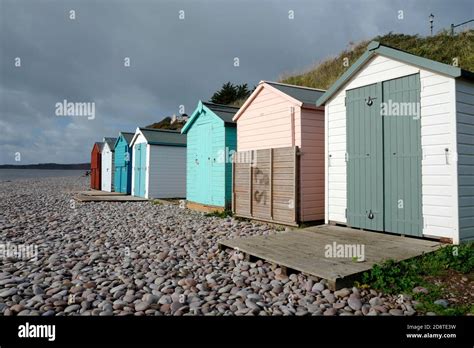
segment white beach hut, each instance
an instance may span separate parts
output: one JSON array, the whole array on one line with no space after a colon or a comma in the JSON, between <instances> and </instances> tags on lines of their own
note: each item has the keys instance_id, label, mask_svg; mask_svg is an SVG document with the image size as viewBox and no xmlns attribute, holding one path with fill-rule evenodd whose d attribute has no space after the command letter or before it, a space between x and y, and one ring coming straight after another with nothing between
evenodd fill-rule
<instances>
[{"instance_id":1,"label":"white beach hut","mask_svg":"<svg viewBox=\"0 0 474 348\"><path fill-rule=\"evenodd\" d=\"M167 130L143 128L138 127L130 144L133 152L132 157L132 195L147 198L184 198L186 195L186 135L180 133L180 131Z\"/></svg>"},{"instance_id":2,"label":"white beach hut","mask_svg":"<svg viewBox=\"0 0 474 348\"><path fill-rule=\"evenodd\" d=\"M106 137L103 139L104 145L102 153L101 170L101 190L103 191L112 192L114 189L114 146L117 138Z\"/></svg>"},{"instance_id":3,"label":"white beach hut","mask_svg":"<svg viewBox=\"0 0 474 348\"><path fill-rule=\"evenodd\" d=\"M327 223L337 223L359 228L411 236L436 238L455 243L474 240L474 73L452 66L407 53L372 41L365 53L317 100L317 105L325 105L326 154L325 159L325 219Z\"/></svg>"}]
</instances>

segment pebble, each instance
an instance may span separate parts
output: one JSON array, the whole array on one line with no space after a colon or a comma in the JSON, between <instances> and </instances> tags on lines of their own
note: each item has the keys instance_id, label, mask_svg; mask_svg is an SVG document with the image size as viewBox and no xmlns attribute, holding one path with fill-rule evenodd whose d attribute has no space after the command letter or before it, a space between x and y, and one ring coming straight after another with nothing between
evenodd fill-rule
<instances>
[{"instance_id":1,"label":"pebble","mask_svg":"<svg viewBox=\"0 0 474 348\"><path fill-rule=\"evenodd\" d=\"M119 204L104 202L76 203L73 209L70 204L73 193L88 188L89 178L65 177L61 178L25 179L0 182L0 195L2 199L2 215L7 223L0 221L0 239L19 244L29 241L41 246L40 250L47 252L35 261L26 262L13 259L2 260L0 275L0 315L9 316L18 314L47 316L80 315L88 316L129 315L298 315L374 315L394 313L397 297L385 296L374 291L346 288L333 292L327 288L327 281L308 277L301 273L284 274L286 270L264 261L247 262L232 250L219 251L218 240L226 238L258 236L276 233L277 228L260 222L212 217L173 205L154 205L147 202L123 202ZM414 306L397 309L407 315L415 315Z\"/></svg>"},{"instance_id":2,"label":"pebble","mask_svg":"<svg viewBox=\"0 0 474 348\"><path fill-rule=\"evenodd\" d=\"M335 291L334 294L336 297L341 298L347 297L350 293L350 290L346 288L342 288L342 289Z\"/></svg>"},{"instance_id":3,"label":"pebble","mask_svg":"<svg viewBox=\"0 0 474 348\"><path fill-rule=\"evenodd\" d=\"M434 304L439 305L445 308L447 308L449 305L449 301L445 299L439 299L434 301Z\"/></svg>"},{"instance_id":4,"label":"pebble","mask_svg":"<svg viewBox=\"0 0 474 348\"><path fill-rule=\"evenodd\" d=\"M349 298L347 302L350 308L351 308L354 310L360 310L362 307L362 303L361 301L356 295L352 294Z\"/></svg>"}]
</instances>

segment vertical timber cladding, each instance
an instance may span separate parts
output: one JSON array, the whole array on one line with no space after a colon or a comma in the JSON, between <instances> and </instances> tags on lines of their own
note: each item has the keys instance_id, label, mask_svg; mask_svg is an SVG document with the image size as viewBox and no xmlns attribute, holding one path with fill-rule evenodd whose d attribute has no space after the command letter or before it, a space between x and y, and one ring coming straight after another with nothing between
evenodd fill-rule
<instances>
[{"instance_id":1,"label":"vertical timber cladding","mask_svg":"<svg viewBox=\"0 0 474 348\"><path fill-rule=\"evenodd\" d=\"M389 114L383 117L384 137L384 205L385 231L415 236L422 236L422 203L421 180L421 161L422 157L421 140L420 103L420 81L419 74L416 74L383 82L383 100ZM397 110L393 105L399 105Z\"/></svg>"},{"instance_id":2,"label":"vertical timber cladding","mask_svg":"<svg viewBox=\"0 0 474 348\"><path fill-rule=\"evenodd\" d=\"M348 170L347 183L348 187L347 218L349 226L416 236L422 236L421 179L421 139L420 114L420 86L419 73L347 91L346 107L347 111L347 166Z\"/></svg>"},{"instance_id":3,"label":"vertical timber cladding","mask_svg":"<svg viewBox=\"0 0 474 348\"><path fill-rule=\"evenodd\" d=\"M346 91L347 125L347 221L349 226L381 231L383 230L383 153L382 118L380 113L381 91L381 84L375 84Z\"/></svg>"},{"instance_id":4,"label":"vertical timber cladding","mask_svg":"<svg viewBox=\"0 0 474 348\"><path fill-rule=\"evenodd\" d=\"M289 224L298 224L298 187L298 168L297 147L287 147L285 148L278 148L239 152L234 157L233 170L233 210L237 216L252 218Z\"/></svg>"}]
</instances>

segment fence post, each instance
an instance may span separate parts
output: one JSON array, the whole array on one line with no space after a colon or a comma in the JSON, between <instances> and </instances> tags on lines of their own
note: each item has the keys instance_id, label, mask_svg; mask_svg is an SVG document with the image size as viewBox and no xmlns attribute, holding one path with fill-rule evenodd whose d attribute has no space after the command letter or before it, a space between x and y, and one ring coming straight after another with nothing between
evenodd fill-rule
<instances>
[{"instance_id":1,"label":"fence post","mask_svg":"<svg viewBox=\"0 0 474 348\"><path fill-rule=\"evenodd\" d=\"M250 150L250 155L249 174L249 212L251 217L253 217L253 150Z\"/></svg>"},{"instance_id":2,"label":"fence post","mask_svg":"<svg viewBox=\"0 0 474 348\"><path fill-rule=\"evenodd\" d=\"M270 182L270 216L272 220L273 218L273 148L270 148L269 150L269 154L270 176L269 180Z\"/></svg>"},{"instance_id":3,"label":"fence post","mask_svg":"<svg viewBox=\"0 0 474 348\"><path fill-rule=\"evenodd\" d=\"M231 204L231 208L233 213L236 213L235 202L235 156L233 156L232 161L232 191Z\"/></svg>"}]
</instances>

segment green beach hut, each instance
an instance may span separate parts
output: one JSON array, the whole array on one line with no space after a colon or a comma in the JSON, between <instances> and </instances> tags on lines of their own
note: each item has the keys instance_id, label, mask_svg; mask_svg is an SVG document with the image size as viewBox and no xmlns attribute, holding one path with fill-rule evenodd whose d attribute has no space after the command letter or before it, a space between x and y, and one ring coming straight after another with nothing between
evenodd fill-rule
<instances>
[{"instance_id":1,"label":"green beach hut","mask_svg":"<svg viewBox=\"0 0 474 348\"><path fill-rule=\"evenodd\" d=\"M236 124L231 120L239 108L199 101L198 105L181 132L187 135L187 148L186 197L189 207L201 210L212 209L219 210L230 209L232 200L232 168L231 155L236 149L237 143Z\"/></svg>"}]
</instances>

